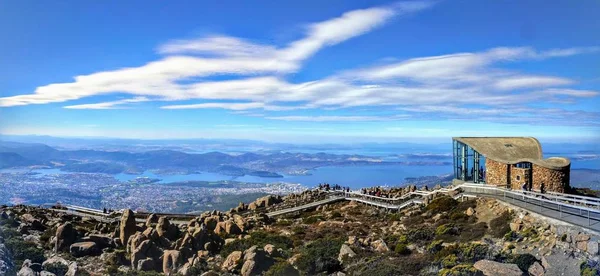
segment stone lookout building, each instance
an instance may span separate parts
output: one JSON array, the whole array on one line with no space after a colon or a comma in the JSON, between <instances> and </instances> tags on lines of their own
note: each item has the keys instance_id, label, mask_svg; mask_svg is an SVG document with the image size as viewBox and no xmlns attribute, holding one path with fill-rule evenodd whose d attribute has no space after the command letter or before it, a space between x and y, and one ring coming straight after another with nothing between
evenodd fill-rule
<instances>
[{"instance_id":1,"label":"stone lookout building","mask_svg":"<svg viewBox=\"0 0 600 276\"><path fill-rule=\"evenodd\" d=\"M541 145L537 139L532 137L453 137L453 143L454 177L457 182L485 183L520 190L525 187L534 191L539 191L542 184L545 191L568 192L570 177L570 159L562 157L551 157L544 160Z\"/></svg>"}]
</instances>

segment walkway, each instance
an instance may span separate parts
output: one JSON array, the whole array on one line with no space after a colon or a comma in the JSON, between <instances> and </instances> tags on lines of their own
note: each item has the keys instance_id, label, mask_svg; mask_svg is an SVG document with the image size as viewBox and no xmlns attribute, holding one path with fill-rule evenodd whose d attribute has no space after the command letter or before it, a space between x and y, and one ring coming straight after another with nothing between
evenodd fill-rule
<instances>
[{"instance_id":1,"label":"walkway","mask_svg":"<svg viewBox=\"0 0 600 276\"><path fill-rule=\"evenodd\" d=\"M536 192L509 190L492 185L472 184L463 184L448 188L444 188L431 191L417 191L409 193L400 197L392 198L379 197L371 195L354 192L330 191L330 199L312 202L304 205L267 213L268 217L273 217L303 210L338 201L345 200L360 202L369 205L396 211L415 204L423 204L425 198L437 193L448 194L453 191L459 191L453 198L472 197L484 197L496 199L544 216L555 219L593 231L600 232L600 199L596 198L557 193L540 194Z\"/></svg>"},{"instance_id":2,"label":"walkway","mask_svg":"<svg viewBox=\"0 0 600 276\"><path fill-rule=\"evenodd\" d=\"M400 197L392 198L379 197L357 192L330 191L325 199L320 198L316 201L301 205L265 213L270 217L274 217L317 207L323 205L345 200L354 201L377 207L395 211L417 204L423 204L426 197L439 193L446 194L454 193L454 199L469 197L482 197L493 198L538 214L546 217L555 219L593 231L600 233L600 198L589 197L558 193L550 193L542 194L534 192L510 190L492 185L474 184L462 184L447 188L443 188L431 191L414 191ZM53 209L57 211L82 216L90 217L105 222L117 222L119 218L94 209L70 205L63 205L64 209ZM197 216L188 214L158 214L156 215L169 217L176 224L184 223ZM143 222L148 214L144 213L136 213L136 221Z\"/></svg>"}]
</instances>

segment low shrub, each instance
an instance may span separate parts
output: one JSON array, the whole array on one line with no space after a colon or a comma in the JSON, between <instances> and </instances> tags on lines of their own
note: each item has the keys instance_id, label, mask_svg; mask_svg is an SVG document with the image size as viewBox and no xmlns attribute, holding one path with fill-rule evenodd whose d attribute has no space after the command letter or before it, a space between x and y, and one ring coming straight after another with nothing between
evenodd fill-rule
<instances>
[{"instance_id":1,"label":"low shrub","mask_svg":"<svg viewBox=\"0 0 600 276\"><path fill-rule=\"evenodd\" d=\"M294 267L287 262L287 261L283 260L276 263L272 266L270 267L268 271L266 271L264 275L267 276L282 276L299 275L299 274Z\"/></svg>"},{"instance_id":2,"label":"low shrub","mask_svg":"<svg viewBox=\"0 0 600 276\"><path fill-rule=\"evenodd\" d=\"M37 247L35 243L25 242L19 237L11 237L6 240L5 243L6 246L12 254L16 267L20 267L25 260L28 259L32 261L32 263L41 263L45 260L44 251L43 249Z\"/></svg>"},{"instance_id":3,"label":"low shrub","mask_svg":"<svg viewBox=\"0 0 600 276\"><path fill-rule=\"evenodd\" d=\"M316 216L311 216L303 219L303 223L306 224L312 224L316 223L320 221L322 221L325 219L321 216L315 215Z\"/></svg>"},{"instance_id":4,"label":"low shrub","mask_svg":"<svg viewBox=\"0 0 600 276\"><path fill-rule=\"evenodd\" d=\"M421 242L426 242L432 240L435 236L435 231L430 228L426 227L423 228L415 229L410 230L406 235L407 239L408 240L416 243Z\"/></svg>"},{"instance_id":5,"label":"low shrub","mask_svg":"<svg viewBox=\"0 0 600 276\"><path fill-rule=\"evenodd\" d=\"M301 254L297 262L297 267L308 275L313 275L324 272L328 274L341 270L341 265L337 258L343 241L340 239L318 239L307 245L301 250Z\"/></svg>"},{"instance_id":6,"label":"low shrub","mask_svg":"<svg viewBox=\"0 0 600 276\"><path fill-rule=\"evenodd\" d=\"M250 233L250 238L246 239L236 240L225 245L223 247L221 250L220 255L225 258L234 251L243 251L255 245L259 247L263 247L267 244L271 244L277 248L282 248L284 252L294 247L294 242L291 238L272 233L267 232L263 231L258 231Z\"/></svg>"},{"instance_id":7,"label":"low shrub","mask_svg":"<svg viewBox=\"0 0 600 276\"><path fill-rule=\"evenodd\" d=\"M434 213L438 213L445 212L449 211L453 209L458 205L458 201L450 197L446 196L442 196L437 198L433 200L426 206L426 210L430 211Z\"/></svg>"},{"instance_id":8,"label":"low shrub","mask_svg":"<svg viewBox=\"0 0 600 276\"><path fill-rule=\"evenodd\" d=\"M410 248L409 250L407 246L405 243L397 243L394 250L395 253L401 255L407 255L411 254Z\"/></svg>"},{"instance_id":9,"label":"low shrub","mask_svg":"<svg viewBox=\"0 0 600 276\"><path fill-rule=\"evenodd\" d=\"M292 225L293 222L291 220L281 219L280 220L276 220L278 221L274 224L276 225L279 226L288 226Z\"/></svg>"},{"instance_id":10,"label":"low shrub","mask_svg":"<svg viewBox=\"0 0 600 276\"><path fill-rule=\"evenodd\" d=\"M523 272L527 272L528 268L534 263L538 261L536 257L530 254L526 253L527 254L518 254L513 256L509 262L512 263L516 264Z\"/></svg>"},{"instance_id":11,"label":"low shrub","mask_svg":"<svg viewBox=\"0 0 600 276\"><path fill-rule=\"evenodd\" d=\"M353 267L352 275L381 275L385 276L406 275L418 275L421 270L428 266L431 261L428 255L418 254L413 254L395 258L390 258L386 256L377 256L369 258L365 262Z\"/></svg>"},{"instance_id":12,"label":"low shrub","mask_svg":"<svg viewBox=\"0 0 600 276\"><path fill-rule=\"evenodd\" d=\"M331 213L330 218L338 218L343 217L341 213L337 211L335 211Z\"/></svg>"},{"instance_id":13,"label":"low shrub","mask_svg":"<svg viewBox=\"0 0 600 276\"><path fill-rule=\"evenodd\" d=\"M462 265L457 265L451 268L445 268L441 270L438 274L440 276L466 276L477 275L481 275L479 271L469 264L460 264Z\"/></svg>"},{"instance_id":14,"label":"low shrub","mask_svg":"<svg viewBox=\"0 0 600 276\"><path fill-rule=\"evenodd\" d=\"M67 273L68 269L68 266L64 264L57 262L55 263L51 263L44 266L44 270L53 273L57 276L63 276Z\"/></svg>"},{"instance_id":15,"label":"low shrub","mask_svg":"<svg viewBox=\"0 0 600 276\"><path fill-rule=\"evenodd\" d=\"M434 254L438 252L443 249L443 245L442 247L443 241L441 240L435 240L429 244L426 249L427 249L428 252Z\"/></svg>"},{"instance_id":16,"label":"low shrub","mask_svg":"<svg viewBox=\"0 0 600 276\"><path fill-rule=\"evenodd\" d=\"M505 234L509 232L510 230L510 226L509 224L512 219L512 215L508 212L505 212L501 215L491 220L489 224L489 229L490 235L496 238L503 238Z\"/></svg>"},{"instance_id":17,"label":"low shrub","mask_svg":"<svg viewBox=\"0 0 600 276\"><path fill-rule=\"evenodd\" d=\"M449 224L444 224L437 227L435 232L436 236L449 235L455 235L459 234L459 231L457 227L452 223L447 223Z\"/></svg>"},{"instance_id":18,"label":"low shrub","mask_svg":"<svg viewBox=\"0 0 600 276\"><path fill-rule=\"evenodd\" d=\"M451 268L455 266L459 263L458 257L456 255L452 254L443 258L440 262L441 266L445 268Z\"/></svg>"},{"instance_id":19,"label":"low shrub","mask_svg":"<svg viewBox=\"0 0 600 276\"><path fill-rule=\"evenodd\" d=\"M600 263L597 261L591 260L583 261L580 265L580 275L583 276L596 276L600 275Z\"/></svg>"}]
</instances>

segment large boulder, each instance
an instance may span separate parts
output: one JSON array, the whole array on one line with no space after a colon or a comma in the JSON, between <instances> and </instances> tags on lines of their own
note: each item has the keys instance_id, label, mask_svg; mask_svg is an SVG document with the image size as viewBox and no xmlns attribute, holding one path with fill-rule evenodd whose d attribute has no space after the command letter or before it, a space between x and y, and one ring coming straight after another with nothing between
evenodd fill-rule
<instances>
[{"instance_id":1,"label":"large boulder","mask_svg":"<svg viewBox=\"0 0 600 276\"><path fill-rule=\"evenodd\" d=\"M153 225L154 224L158 222L159 218L156 214L152 213L154 214L150 214L147 218L145 224L146 227L152 227Z\"/></svg>"},{"instance_id":2,"label":"large boulder","mask_svg":"<svg viewBox=\"0 0 600 276\"><path fill-rule=\"evenodd\" d=\"M155 269L154 265L155 263L155 261L151 258L145 258L147 259L139 260L136 268L138 271L151 271Z\"/></svg>"},{"instance_id":3,"label":"large boulder","mask_svg":"<svg viewBox=\"0 0 600 276\"><path fill-rule=\"evenodd\" d=\"M170 275L171 272L176 272L182 266L184 261L181 252L177 250L165 250L163 256L163 273L166 275Z\"/></svg>"},{"instance_id":4,"label":"large boulder","mask_svg":"<svg viewBox=\"0 0 600 276\"><path fill-rule=\"evenodd\" d=\"M70 253L75 257L80 257L94 255L98 255L102 252L101 251L97 245L93 242L77 242L79 243L75 243L70 246Z\"/></svg>"},{"instance_id":5,"label":"large boulder","mask_svg":"<svg viewBox=\"0 0 600 276\"><path fill-rule=\"evenodd\" d=\"M371 247L377 252L381 253L385 253L390 251L389 248L385 242L381 239L374 241L371 243Z\"/></svg>"},{"instance_id":6,"label":"large boulder","mask_svg":"<svg viewBox=\"0 0 600 276\"><path fill-rule=\"evenodd\" d=\"M224 221L217 223L217 224L214 230L215 233L218 234L224 233L229 234L238 235L242 233L241 229L232 221Z\"/></svg>"},{"instance_id":7,"label":"large boulder","mask_svg":"<svg viewBox=\"0 0 600 276\"><path fill-rule=\"evenodd\" d=\"M109 247L113 247L113 245L114 245L112 240L109 236L96 234L92 234L88 236L83 238L82 241L88 241L96 243L97 246L101 249L103 249Z\"/></svg>"},{"instance_id":8,"label":"large boulder","mask_svg":"<svg viewBox=\"0 0 600 276\"><path fill-rule=\"evenodd\" d=\"M355 257L356 255L356 254L347 244L343 244L340 249L339 255L338 256L338 260L341 262L339 263L344 263L344 260Z\"/></svg>"},{"instance_id":9,"label":"large boulder","mask_svg":"<svg viewBox=\"0 0 600 276\"><path fill-rule=\"evenodd\" d=\"M484 275L489 276L495 276L499 275L508 276L519 276L523 275L523 273L516 264L501 263L493 261L487 260L480 260L473 265L476 269L481 271Z\"/></svg>"},{"instance_id":10,"label":"large boulder","mask_svg":"<svg viewBox=\"0 0 600 276\"><path fill-rule=\"evenodd\" d=\"M17 276L36 276L37 274L31 267L32 264L30 260L28 259L24 261L20 270L18 271Z\"/></svg>"},{"instance_id":11,"label":"large boulder","mask_svg":"<svg viewBox=\"0 0 600 276\"><path fill-rule=\"evenodd\" d=\"M55 240L55 244L54 248L55 252L63 251L69 248L71 244L75 242L77 238L77 231L73 227L73 226L69 221L64 224L59 226L56 231Z\"/></svg>"},{"instance_id":12,"label":"large boulder","mask_svg":"<svg viewBox=\"0 0 600 276\"><path fill-rule=\"evenodd\" d=\"M159 262L160 258L163 253L161 249L156 246L151 240L144 240L132 251L130 256L131 264L134 269L140 266L139 262L147 258L151 258L157 262L157 267L161 267Z\"/></svg>"},{"instance_id":13,"label":"large boulder","mask_svg":"<svg viewBox=\"0 0 600 276\"><path fill-rule=\"evenodd\" d=\"M128 242L129 237L133 235L136 231L137 230L136 226L135 215L132 210L128 209L126 209L123 213L120 221L119 230L119 237L121 241L123 244L127 244Z\"/></svg>"},{"instance_id":14,"label":"large boulder","mask_svg":"<svg viewBox=\"0 0 600 276\"><path fill-rule=\"evenodd\" d=\"M61 264L68 267L69 266L69 262L66 260L58 256L53 256L42 263L42 267L45 269L48 267L58 265L56 264Z\"/></svg>"},{"instance_id":15,"label":"large boulder","mask_svg":"<svg viewBox=\"0 0 600 276\"><path fill-rule=\"evenodd\" d=\"M244 251L244 263L241 269L241 275L244 276L257 275L261 275L265 271L269 269L274 263L274 259L267 255L263 249L260 249L256 246L252 246L252 247Z\"/></svg>"},{"instance_id":16,"label":"large boulder","mask_svg":"<svg viewBox=\"0 0 600 276\"><path fill-rule=\"evenodd\" d=\"M159 237L163 237L169 240L173 241L177 239L179 235L179 230L176 225L170 223L168 219L165 217L160 217L156 226L156 233L157 231Z\"/></svg>"},{"instance_id":17,"label":"large boulder","mask_svg":"<svg viewBox=\"0 0 600 276\"><path fill-rule=\"evenodd\" d=\"M538 262L536 260L528 269L528 271L529 275L534 276L544 276L545 274L545 270L543 266Z\"/></svg>"},{"instance_id":18,"label":"large boulder","mask_svg":"<svg viewBox=\"0 0 600 276\"><path fill-rule=\"evenodd\" d=\"M223 270L231 272L235 270L239 269L242 263L242 252L240 251L233 251L226 259L221 266Z\"/></svg>"}]
</instances>

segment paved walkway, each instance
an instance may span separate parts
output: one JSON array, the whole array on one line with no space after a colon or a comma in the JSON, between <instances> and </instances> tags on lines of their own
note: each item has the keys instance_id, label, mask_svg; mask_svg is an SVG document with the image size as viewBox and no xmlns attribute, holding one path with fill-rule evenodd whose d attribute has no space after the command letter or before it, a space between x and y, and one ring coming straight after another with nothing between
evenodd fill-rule
<instances>
[{"instance_id":1,"label":"paved walkway","mask_svg":"<svg viewBox=\"0 0 600 276\"><path fill-rule=\"evenodd\" d=\"M369 205L396 211L415 204L423 204L425 198L437 193L447 194L451 192L459 192L453 197L457 199L463 197L484 197L493 198L538 214L550 218L581 227L595 232L600 233L600 199L589 197L557 193L542 194L534 192L508 190L491 185L471 184L463 184L448 188L444 188L431 191L417 191L395 198L380 197L354 192L331 191L328 198L297 206L265 213L269 218L317 207L323 205L345 200L361 202ZM57 209L53 210L75 215L91 217L108 223L119 219L113 218L99 210L76 206L66 205L67 210ZM171 218L174 224L186 223L187 219L195 216L187 214L160 214ZM136 221L143 222L146 218L137 217Z\"/></svg>"}]
</instances>

